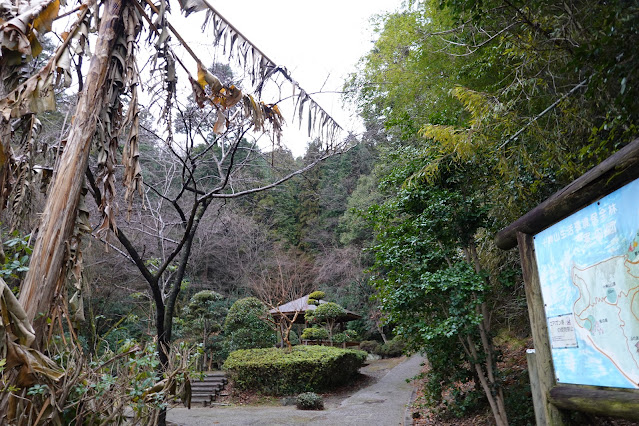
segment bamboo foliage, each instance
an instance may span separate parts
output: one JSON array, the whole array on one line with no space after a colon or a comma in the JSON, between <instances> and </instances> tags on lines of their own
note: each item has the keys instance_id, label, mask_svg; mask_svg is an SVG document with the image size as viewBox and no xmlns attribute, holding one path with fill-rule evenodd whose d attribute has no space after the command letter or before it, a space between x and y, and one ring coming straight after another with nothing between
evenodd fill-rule
<instances>
[{"instance_id":1,"label":"bamboo foliage","mask_svg":"<svg viewBox=\"0 0 639 426\"><path fill-rule=\"evenodd\" d=\"M409 181L424 179L428 181L437 175L441 162L451 158L457 162L469 161L480 153L488 153L499 160L498 171L505 176L512 167L512 155L520 156L524 154L515 146L506 148L497 136L512 133L521 120L498 99L485 93L474 91L457 85L450 94L461 102L470 115L469 124L467 128L460 128L453 126L428 124L423 126L419 132L421 136L437 143L426 146L424 158L432 159Z\"/></svg>"}]
</instances>

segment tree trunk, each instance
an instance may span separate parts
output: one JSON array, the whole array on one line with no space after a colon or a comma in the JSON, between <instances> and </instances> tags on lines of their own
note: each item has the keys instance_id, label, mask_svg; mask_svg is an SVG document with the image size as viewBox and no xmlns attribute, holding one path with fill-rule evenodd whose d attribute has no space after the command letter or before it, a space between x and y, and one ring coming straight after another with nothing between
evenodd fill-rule
<instances>
[{"instance_id":1,"label":"tree trunk","mask_svg":"<svg viewBox=\"0 0 639 426\"><path fill-rule=\"evenodd\" d=\"M471 336L467 335L466 337L472 363L475 368L476 373L491 408L497 426L508 426L507 416L502 392L499 385L491 378L489 373L490 367L483 365ZM496 388L498 392L493 392ZM486 360L483 361L485 364Z\"/></svg>"},{"instance_id":2,"label":"tree trunk","mask_svg":"<svg viewBox=\"0 0 639 426\"><path fill-rule=\"evenodd\" d=\"M56 292L61 290L56 288L64 276L65 248L73 232L80 195L88 162L88 157L99 113L105 101L104 85L114 43L121 28L122 0L106 0L97 39L95 52L92 57L84 89L79 98L74 119L65 148L62 154L56 178L50 190L42 218L28 271L21 288L19 300L24 307L29 320L34 322L34 329L36 333L36 347L42 347L46 335L45 329Z\"/></svg>"},{"instance_id":3,"label":"tree trunk","mask_svg":"<svg viewBox=\"0 0 639 426\"><path fill-rule=\"evenodd\" d=\"M169 349L168 345L171 341L172 337L172 331L173 317L177 299L181 289L182 282L186 273L186 269L192 248L193 241L201 219L209 205L210 201L204 201L197 209L191 227L188 231L180 257L178 268L172 282L168 296L166 296L163 323L163 328L164 342L167 346L165 347L166 353L165 355L168 362ZM158 327L158 336L160 336L160 330Z\"/></svg>"}]
</instances>

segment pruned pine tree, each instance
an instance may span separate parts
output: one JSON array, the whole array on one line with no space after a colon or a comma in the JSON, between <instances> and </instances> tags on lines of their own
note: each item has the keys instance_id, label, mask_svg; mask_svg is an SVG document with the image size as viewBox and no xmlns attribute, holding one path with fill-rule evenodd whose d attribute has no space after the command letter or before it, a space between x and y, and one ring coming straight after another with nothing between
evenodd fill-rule
<instances>
[{"instance_id":1,"label":"pruned pine tree","mask_svg":"<svg viewBox=\"0 0 639 426\"><path fill-rule=\"evenodd\" d=\"M286 69L273 62L214 9L206 0L185 0L176 5L166 2L107 0L63 4L58 0L1 0L0 7L0 200L3 206L21 182L56 166L39 226L29 270L20 288L19 301L25 312L18 312L4 303L3 318L21 318L20 324L33 324L33 339L24 340L10 331L9 324L2 322L9 340L22 347L46 348L49 337L63 328L63 323L81 313L81 239L86 233L115 234L148 283L157 309L157 338L162 367L166 367L173 310L198 226L209 205L216 199L228 199L268 189L310 169L329 156L347 148L335 138L340 129L336 122L296 83ZM182 166L181 175L170 194L149 189L173 207L181 222L165 257L155 270L148 269L141 253L122 230L116 200L117 169L122 165L125 197L130 214L143 204L134 201L135 194L143 194L143 172L140 162L140 88L153 95L152 103L163 107L159 121L164 149ZM296 100L294 116L324 141L318 157L303 168L282 174L272 173L265 179L237 184L238 171L261 154L256 143L244 141L249 134L269 133L273 149L280 146L284 120L276 100L270 103L260 100L267 82L291 83ZM186 14L205 11L207 16L203 28L245 72L252 87L247 89L225 84L203 65L209 58L199 58L168 20L171 7ZM79 90L75 111L59 141L53 146L38 145L39 114L56 109L56 91L70 90L75 83ZM179 81L185 76L198 108L214 119L210 134L193 127L185 143L174 138L174 118L180 115ZM45 65L36 67L46 33L51 31L54 20L64 17L70 22L66 28L53 34L59 41ZM93 229L83 200L89 189L100 206L100 225ZM141 78L141 53L151 51L152 78ZM195 163L206 156L215 172L198 176ZM177 272L163 289L159 284L171 264L177 263ZM69 279L77 287L71 301L66 300L66 284ZM16 359L6 364L16 371L32 367ZM88 169L91 155L95 155L95 169ZM188 65L180 54L184 51L194 65ZM7 353L7 343L0 343L3 354ZM35 173L18 173L28 167ZM90 56L88 68L81 63Z\"/></svg>"}]
</instances>

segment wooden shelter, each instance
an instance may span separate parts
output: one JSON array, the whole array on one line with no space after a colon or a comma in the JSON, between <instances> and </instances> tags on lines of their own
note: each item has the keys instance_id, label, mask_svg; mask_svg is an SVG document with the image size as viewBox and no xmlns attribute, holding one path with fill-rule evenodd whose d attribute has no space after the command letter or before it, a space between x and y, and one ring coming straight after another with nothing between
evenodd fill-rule
<instances>
[{"instance_id":1,"label":"wooden shelter","mask_svg":"<svg viewBox=\"0 0 639 426\"><path fill-rule=\"evenodd\" d=\"M316 309L317 305L308 303L309 295L307 295L279 306L270 310L270 314L276 319L285 316L291 319L293 319L297 313L297 317L295 320L295 324L305 324L305 313ZM362 318L361 316L349 310L345 310L345 314L336 322L340 323L344 323ZM318 303L323 304L328 303L323 300L319 300Z\"/></svg>"}]
</instances>

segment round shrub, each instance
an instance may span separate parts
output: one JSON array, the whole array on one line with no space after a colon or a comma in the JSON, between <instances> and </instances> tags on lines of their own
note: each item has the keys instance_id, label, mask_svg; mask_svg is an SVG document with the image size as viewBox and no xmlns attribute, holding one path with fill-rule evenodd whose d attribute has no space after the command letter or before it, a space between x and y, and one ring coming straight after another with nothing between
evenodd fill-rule
<instances>
[{"instance_id":1,"label":"round shrub","mask_svg":"<svg viewBox=\"0 0 639 426\"><path fill-rule=\"evenodd\" d=\"M334 343L343 343L350 340L349 339L347 335L346 334L346 333L338 333L334 335L333 334L333 339L332 339Z\"/></svg>"},{"instance_id":2,"label":"round shrub","mask_svg":"<svg viewBox=\"0 0 639 426\"><path fill-rule=\"evenodd\" d=\"M299 394L296 399L296 405L298 409L303 410L324 410L324 405L323 398L319 395L313 392L304 392L306 393Z\"/></svg>"},{"instance_id":3,"label":"round shrub","mask_svg":"<svg viewBox=\"0 0 639 426\"><path fill-rule=\"evenodd\" d=\"M308 322L317 324L322 323L329 323L334 322L340 318L345 315L346 312L344 308L337 304L332 302L328 302L318 306L316 309L306 311L305 318Z\"/></svg>"},{"instance_id":4,"label":"round shrub","mask_svg":"<svg viewBox=\"0 0 639 426\"><path fill-rule=\"evenodd\" d=\"M328 332L326 329L318 327L311 327L303 330L301 337L304 340L323 340L328 339Z\"/></svg>"},{"instance_id":5,"label":"round shrub","mask_svg":"<svg viewBox=\"0 0 639 426\"><path fill-rule=\"evenodd\" d=\"M325 293L322 291L315 291L311 293L310 293L308 297L308 304L318 305L320 300L325 298Z\"/></svg>"},{"instance_id":6,"label":"round shrub","mask_svg":"<svg viewBox=\"0 0 639 426\"><path fill-rule=\"evenodd\" d=\"M369 353L370 354L378 354L380 353L381 345L379 342L372 340L368 340L366 341L362 341L360 344L360 349Z\"/></svg>"},{"instance_id":7,"label":"round shrub","mask_svg":"<svg viewBox=\"0 0 639 426\"><path fill-rule=\"evenodd\" d=\"M404 340L398 337L394 337L393 339L389 341L381 347L380 354L384 357L398 357L402 355L405 347L405 343Z\"/></svg>"},{"instance_id":8,"label":"round shrub","mask_svg":"<svg viewBox=\"0 0 639 426\"><path fill-rule=\"evenodd\" d=\"M289 340L292 345L296 345L300 343L300 338L295 331L291 330L289 334Z\"/></svg>"},{"instance_id":9,"label":"round shrub","mask_svg":"<svg viewBox=\"0 0 639 426\"><path fill-rule=\"evenodd\" d=\"M226 337L226 341L229 351L241 349L262 348L273 346L276 342L276 336L274 331L265 320L269 315L268 310L264 304L256 298L252 297L248 297L236 301L230 308L224 323L224 333Z\"/></svg>"}]
</instances>

